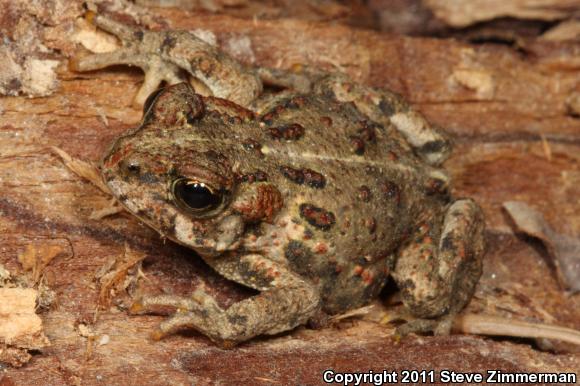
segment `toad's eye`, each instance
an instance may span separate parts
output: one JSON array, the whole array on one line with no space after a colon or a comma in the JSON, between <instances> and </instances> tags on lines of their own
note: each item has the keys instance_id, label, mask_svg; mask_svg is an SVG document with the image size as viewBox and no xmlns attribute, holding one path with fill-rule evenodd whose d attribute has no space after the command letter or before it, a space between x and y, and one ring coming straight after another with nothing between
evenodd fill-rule
<instances>
[{"instance_id":1,"label":"toad's eye","mask_svg":"<svg viewBox=\"0 0 580 386\"><path fill-rule=\"evenodd\" d=\"M223 200L223 194L216 191L204 183L192 179L184 178L178 178L172 183L171 190L174 200L181 208L186 210L195 214L204 214L220 206Z\"/></svg>"}]
</instances>

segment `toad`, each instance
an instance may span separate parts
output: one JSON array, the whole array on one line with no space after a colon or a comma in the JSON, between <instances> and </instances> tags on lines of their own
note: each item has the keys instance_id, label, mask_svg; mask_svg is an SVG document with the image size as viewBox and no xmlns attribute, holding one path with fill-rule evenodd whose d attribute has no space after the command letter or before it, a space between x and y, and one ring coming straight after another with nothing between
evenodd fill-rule
<instances>
[{"instance_id":1,"label":"toad","mask_svg":"<svg viewBox=\"0 0 580 386\"><path fill-rule=\"evenodd\" d=\"M131 310L136 313L153 312L161 306L174 307L176 313L162 323L154 335L158 338L185 328L193 328L226 348L259 335L271 335L294 328L325 315L338 314L364 305L377 296L389 278L394 278L407 308L420 319L415 327L435 326L439 318L458 313L470 300L480 276L484 251L484 218L478 205L470 198L454 198L449 191L450 178L440 165L451 152L447 136L393 92L359 85L343 75L248 68L188 32L172 31L151 32L134 29L101 15L89 14L91 22L122 39L123 47L115 51L75 58L70 65L77 71L93 70L116 64L139 66L146 74L136 101L145 103L142 124L117 138L104 156L101 175L115 197L130 212L164 236L193 250L221 276L258 291L257 295L223 308L201 288L188 297L165 295L145 297L136 301ZM263 93L263 82L285 85L287 89L276 94ZM189 84L186 74L204 85L203 96ZM169 85L158 90L161 81Z\"/></svg>"}]
</instances>

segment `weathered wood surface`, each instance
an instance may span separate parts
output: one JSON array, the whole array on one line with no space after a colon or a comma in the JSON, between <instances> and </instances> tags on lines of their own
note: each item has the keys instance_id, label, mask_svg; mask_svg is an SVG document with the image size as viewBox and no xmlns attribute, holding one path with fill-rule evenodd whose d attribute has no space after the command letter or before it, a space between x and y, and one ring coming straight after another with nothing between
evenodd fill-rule
<instances>
[{"instance_id":1,"label":"weathered wood surface","mask_svg":"<svg viewBox=\"0 0 580 386\"><path fill-rule=\"evenodd\" d=\"M59 250L43 271L43 283L56 293L56 301L40 315L51 347L33 355L32 360L21 369L7 368L0 372L0 385L121 384L281 384L319 384L323 370L444 369L484 372L487 368L509 371L578 371L580 358L573 347L555 346L559 354L541 353L527 341L509 341L470 336L410 337L399 342L392 340L393 328L375 322L382 308L363 320L340 323L340 327L317 330L301 329L273 338L256 340L226 352L196 333L172 336L160 342L149 341L148 334L162 318L154 316L129 316L124 308L131 302L125 290L115 293L110 307L97 313L99 286L95 277L100 268L123 255L128 249L147 255L138 284L143 291L187 292L203 280L225 306L248 293L215 275L186 249L161 241L156 233L127 216L90 220L90 213L108 205L108 198L95 187L69 171L49 149L54 145L79 158L96 162L111 139L138 122L141 113L130 106L143 75L122 67L86 74L73 74L66 69L66 57L73 52L72 18L64 18L46 31L47 46L61 50L57 90L45 98L0 97L0 263L14 275L33 275L24 271L18 259L28 250L41 250L48 244ZM537 244L515 236L500 203L520 199L542 212L555 230L573 236L580 236L580 119L572 101L580 92L580 46L572 43L556 45L537 44L531 56L504 46L470 45L450 40L398 37L331 24L286 19L254 20L167 8L148 10L173 28L210 30L214 32L221 46L244 61L267 66L287 67L299 63L346 71L361 82L399 91L434 122L448 129L456 139L456 152L446 164L454 177L454 195L474 197L483 207L487 216L489 248L482 279L469 310L580 328L580 298L566 295L558 285L544 250Z\"/></svg>"},{"instance_id":2,"label":"weathered wood surface","mask_svg":"<svg viewBox=\"0 0 580 386\"><path fill-rule=\"evenodd\" d=\"M448 24L455 27L464 27L479 22L496 18L509 17L524 19L545 20L549 21L566 19L572 13L578 10L580 3L576 0L514 0L510 1L494 0L473 0L468 2L461 0L424 0L423 3L432 10L435 16L439 18Z\"/></svg>"}]
</instances>

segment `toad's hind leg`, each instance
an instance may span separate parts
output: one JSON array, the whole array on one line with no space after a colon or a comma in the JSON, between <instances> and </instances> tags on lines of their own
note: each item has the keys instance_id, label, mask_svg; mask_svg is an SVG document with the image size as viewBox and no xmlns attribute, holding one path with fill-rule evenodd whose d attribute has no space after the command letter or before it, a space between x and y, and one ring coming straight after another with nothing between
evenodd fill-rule
<instances>
[{"instance_id":1,"label":"toad's hind leg","mask_svg":"<svg viewBox=\"0 0 580 386\"><path fill-rule=\"evenodd\" d=\"M438 242L433 242L440 228L434 224L424 223L420 225L411 243L401 250L393 275L402 293L403 302L412 313L420 318L434 318L446 314L452 316L457 313L470 301L482 272L482 261L484 253L484 219L480 207L471 199L462 199L455 202L446 210ZM432 321L417 321L411 330L431 330L439 324ZM438 332L448 332L451 325L449 317L442 317L445 328L438 327Z\"/></svg>"},{"instance_id":2,"label":"toad's hind leg","mask_svg":"<svg viewBox=\"0 0 580 386\"><path fill-rule=\"evenodd\" d=\"M451 144L449 139L443 131L428 122L423 115L416 111L400 96L388 90L373 88L358 84L344 75L332 74L317 80L314 89L317 93L325 95L332 95L341 102L353 102L359 110L372 120L387 127L391 124L401 133L417 155L430 165L438 165L447 159L451 151Z\"/></svg>"},{"instance_id":3,"label":"toad's hind leg","mask_svg":"<svg viewBox=\"0 0 580 386\"><path fill-rule=\"evenodd\" d=\"M157 88L160 82L165 81L170 85L194 78L196 90L232 101L246 107L257 98L263 86L254 71L243 66L228 55L217 48L186 31L153 31L134 29L107 17L89 12L86 19L98 27L116 36L121 40L123 47L113 52L74 58L69 66L76 71L89 71L117 64L138 66L146 73L145 82L135 99L135 104L142 105L148 95Z\"/></svg>"},{"instance_id":4,"label":"toad's hind leg","mask_svg":"<svg viewBox=\"0 0 580 386\"><path fill-rule=\"evenodd\" d=\"M114 65L127 65L141 68L145 74L145 80L134 100L135 105L141 106L148 96L159 87L163 81L171 85L188 80L183 75L183 71L176 65L163 59L155 49L162 47L160 34L144 32L130 27L106 17L88 11L85 17L89 22L119 38L122 44L122 48L109 52L73 57L68 64L71 70L80 72L97 70Z\"/></svg>"},{"instance_id":5,"label":"toad's hind leg","mask_svg":"<svg viewBox=\"0 0 580 386\"><path fill-rule=\"evenodd\" d=\"M274 334L291 329L305 323L319 311L320 305L318 290L310 283L290 271L285 267L259 255L246 255L244 256L225 256L204 259L222 276L261 291L260 294L236 303L226 309L221 308L212 297L202 290L198 290L190 297L182 299L172 296L147 297L135 303L131 309L133 313L158 313L160 308L169 307L176 309L176 314L161 324L153 336L157 339L186 328L195 329L227 348L261 334Z\"/></svg>"}]
</instances>

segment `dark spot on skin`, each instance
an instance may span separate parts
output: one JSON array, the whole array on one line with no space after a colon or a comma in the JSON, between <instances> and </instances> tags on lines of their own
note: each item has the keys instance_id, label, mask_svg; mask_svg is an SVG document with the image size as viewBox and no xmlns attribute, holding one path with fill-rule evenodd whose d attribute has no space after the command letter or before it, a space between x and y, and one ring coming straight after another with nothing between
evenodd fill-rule
<instances>
[{"instance_id":1,"label":"dark spot on skin","mask_svg":"<svg viewBox=\"0 0 580 386\"><path fill-rule=\"evenodd\" d=\"M451 233L448 233L443 239L441 242L441 250L449 250L453 249L453 237Z\"/></svg>"},{"instance_id":2,"label":"dark spot on skin","mask_svg":"<svg viewBox=\"0 0 580 386\"><path fill-rule=\"evenodd\" d=\"M313 259L312 254L309 248L305 246L301 241L291 240L287 245L284 252L286 258L291 266L293 270L299 273L307 275L313 275L317 274L311 269L311 264Z\"/></svg>"},{"instance_id":3,"label":"dark spot on skin","mask_svg":"<svg viewBox=\"0 0 580 386\"><path fill-rule=\"evenodd\" d=\"M313 238L314 234L311 229L306 228L303 233L303 239L305 240L309 240Z\"/></svg>"},{"instance_id":4,"label":"dark spot on skin","mask_svg":"<svg viewBox=\"0 0 580 386\"><path fill-rule=\"evenodd\" d=\"M359 267L360 265L359 269L357 269L358 274L360 274L361 271L362 273L362 266L367 265L368 263L368 261L362 256L357 256L352 258L353 263L357 264Z\"/></svg>"},{"instance_id":5,"label":"dark spot on skin","mask_svg":"<svg viewBox=\"0 0 580 386\"><path fill-rule=\"evenodd\" d=\"M270 287L273 278L268 277L259 272L255 267L251 266L249 262L245 261L246 262L241 262L238 266L238 273L241 277L246 278L251 278L252 283L256 285L259 288L265 288Z\"/></svg>"},{"instance_id":6,"label":"dark spot on skin","mask_svg":"<svg viewBox=\"0 0 580 386\"><path fill-rule=\"evenodd\" d=\"M376 136L375 125L371 124L370 124L366 121L362 121L361 123L362 127L358 130L361 139L368 142L375 142L376 140Z\"/></svg>"},{"instance_id":7,"label":"dark spot on skin","mask_svg":"<svg viewBox=\"0 0 580 386\"><path fill-rule=\"evenodd\" d=\"M161 49L164 50L169 50L175 47L176 41L176 39L172 36L168 34L167 34L164 39L161 45Z\"/></svg>"},{"instance_id":8,"label":"dark spot on skin","mask_svg":"<svg viewBox=\"0 0 580 386\"><path fill-rule=\"evenodd\" d=\"M364 154L365 146L365 144L363 140L358 136L352 136L349 138L351 151L358 155L360 155Z\"/></svg>"},{"instance_id":9,"label":"dark spot on skin","mask_svg":"<svg viewBox=\"0 0 580 386\"><path fill-rule=\"evenodd\" d=\"M162 222L160 225L160 229L162 234L173 234L175 229L175 225L176 215L174 215L168 218L167 217L167 210L163 210L161 216L159 217L163 219L167 218L167 220L167 221Z\"/></svg>"},{"instance_id":10,"label":"dark spot on skin","mask_svg":"<svg viewBox=\"0 0 580 386\"><path fill-rule=\"evenodd\" d=\"M380 184L379 187L380 189L388 199L393 200L398 204L400 203L400 189L394 182L390 181L387 180Z\"/></svg>"},{"instance_id":11,"label":"dark spot on skin","mask_svg":"<svg viewBox=\"0 0 580 386\"><path fill-rule=\"evenodd\" d=\"M194 124L196 120L196 117L191 111L186 114L186 120L188 124L192 125Z\"/></svg>"},{"instance_id":12,"label":"dark spot on skin","mask_svg":"<svg viewBox=\"0 0 580 386\"><path fill-rule=\"evenodd\" d=\"M321 174L311 169L295 169L288 166L281 166L280 171L284 177L295 183L300 185L305 184L313 188L318 189L323 189L326 185L326 178Z\"/></svg>"},{"instance_id":13,"label":"dark spot on skin","mask_svg":"<svg viewBox=\"0 0 580 386\"><path fill-rule=\"evenodd\" d=\"M263 116L262 115L261 121L267 125L271 125L273 122L273 114L270 113Z\"/></svg>"},{"instance_id":14,"label":"dark spot on skin","mask_svg":"<svg viewBox=\"0 0 580 386\"><path fill-rule=\"evenodd\" d=\"M391 161L395 161L400 157L393 151L389 151L387 155L388 159Z\"/></svg>"},{"instance_id":15,"label":"dark spot on skin","mask_svg":"<svg viewBox=\"0 0 580 386\"><path fill-rule=\"evenodd\" d=\"M420 147L419 152L422 153L438 153L442 151L446 146L446 142L439 140L437 141L433 141L425 143L424 145Z\"/></svg>"},{"instance_id":16,"label":"dark spot on skin","mask_svg":"<svg viewBox=\"0 0 580 386\"><path fill-rule=\"evenodd\" d=\"M427 195L441 194L445 194L447 191L447 187L445 183L445 181L438 179L434 178L430 178L427 182L426 187L425 186Z\"/></svg>"},{"instance_id":17,"label":"dark spot on skin","mask_svg":"<svg viewBox=\"0 0 580 386\"><path fill-rule=\"evenodd\" d=\"M306 184L311 187L318 189L324 188L326 184L326 180L323 175L310 169L295 169L287 166L283 166L279 168L281 173L288 179L293 182L297 184Z\"/></svg>"},{"instance_id":18,"label":"dark spot on skin","mask_svg":"<svg viewBox=\"0 0 580 386\"><path fill-rule=\"evenodd\" d=\"M139 30L140 31L134 31L133 34L134 39L139 40L137 41L142 41L142 40L144 36L144 32Z\"/></svg>"},{"instance_id":19,"label":"dark spot on skin","mask_svg":"<svg viewBox=\"0 0 580 386\"><path fill-rule=\"evenodd\" d=\"M277 105L274 109L274 113L279 116L282 113L286 110L286 106L284 105Z\"/></svg>"},{"instance_id":20,"label":"dark spot on skin","mask_svg":"<svg viewBox=\"0 0 580 386\"><path fill-rule=\"evenodd\" d=\"M335 224L336 220L334 214L321 208L317 207L313 205L304 203L300 205L299 209L301 217L306 220L309 224L315 227L324 231L328 230Z\"/></svg>"},{"instance_id":21,"label":"dark spot on skin","mask_svg":"<svg viewBox=\"0 0 580 386\"><path fill-rule=\"evenodd\" d=\"M399 290L403 291L404 292L408 291L412 291L416 286L414 282L410 279L408 279L401 282L398 285Z\"/></svg>"},{"instance_id":22,"label":"dark spot on skin","mask_svg":"<svg viewBox=\"0 0 580 386\"><path fill-rule=\"evenodd\" d=\"M255 172L247 173L239 175L236 175L236 178L237 182L245 182L250 183L259 182L263 182L268 180L268 174L260 170L256 170Z\"/></svg>"},{"instance_id":23,"label":"dark spot on skin","mask_svg":"<svg viewBox=\"0 0 580 386\"><path fill-rule=\"evenodd\" d=\"M122 202L126 201L128 198L128 196L124 194L120 194L122 195L119 195L118 200Z\"/></svg>"},{"instance_id":24,"label":"dark spot on skin","mask_svg":"<svg viewBox=\"0 0 580 386\"><path fill-rule=\"evenodd\" d=\"M321 189L325 187L326 185L326 181L325 177L321 174L310 169L303 169L304 178L304 182L308 185L312 187L317 189Z\"/></svg>"},{"instance_id":25,"label":"dark spot on skin","mask_svg":"<svg viewBox=\"0 0 580 386\"><path fill-rule=\"evenodd\" d=\"M295 123L293 124L285 125L277 127L272 127L268 129L271 137L278 140L284 140L291 141L300 139L304 135L305 131L304 127L299 124Z\"/></svg>"},{"instance_id":26,"label":"dark spot on skin","mask_svg":"<svg viewBox=\"0 0 580 386\"><path fill-rule=\"evenodd\" d=\"M364 186L359 187L358 190L358 197L361 201L365 202L369 202L371 200L372 196L372 194L369 188L369 187L362 185Z\"/></svg>"},{"instance_id":27,"label":"dark spot on skin","mask_svg":"<svg viewBox=\"0 0 580 386\"><path fill-rule=\"evenodd\" d=\"M227 318L230 323L234 325L243 326L245 326L247 323L247 317L243 315L237 314L227 314Z\"/></svg>"},{"instance_id":28,"label":"dark spot on skin","mask_svg":"<svg viewBox=\"0 0 580 386\"><path fill-rule=\"evenodd\" d=\"M205 157L213 163L216 164L222 164L227 160L225 156L213 150L208 150L203 153Z\"/></svg>"},{"instance_id":29,"label":"dark spot on skin","mask_svg":"<svg viewBox=\"0 0 580 386\"><path fill-rule=\"evenodd\" d=\"M284 105L286 108L295 109L301 108L305 106L306 104L306 99L302 96L296 96L286 101Z\"/></svg>"},{"instance_id":30,"label":"dark spot on skin","mask_svg":"<svg viewBox=\"0 0 580 386\"><path fill-rule=\"evenodd\" d=\"M148 173L144 173L139 176L139 181L145 184L153 184L158 182L159 181L157 177L152 173L146 172Z\"/></svg>"},{"instance_id":31,"label":"dark spot on skin","mask_svg":"<svg viewBox=\"0 0 580 386\"><path fill-rule=\"evenodd\" d=\"M395 112L395 109L393 104L388 101L384 99L380 99L382 100L379 102L378 106L382 113L386 115L388 117L392 116Z\"/></svg>"},{"instance_id":32,"label":"dark spot on skin","mask_svg":"<svg viewBox=\"0 0 580 386\"><path fill-rule=\"evenodd\" d=\"M336 95L332 89L331 88L327 88L325 87L322 94L325 98L329 100L336 101Z\"/></svg>"},{"instance_id":33,"label":"dark spot on skin","mask_svg":"<svg viewBox=\"0 0 580 386\"><path fill-rule=\"evenodd\" d=\"M303 184L304 182L304 176L301 170L295 169L285 166L281 166L279 169L280 171L283 175L285 177L291 181L297 184Z\"/></svg>"},{"instance_id":34,"label":"dark spot on skin","mask_svg":"<svg viewBox=\"0 0 580 386\"><path fill-rule=\"evenodd\" d=\"M229 124L234 125L238 125L242 123L242 119L236 116L228 116L227 119Z\"/></svg>"},{"instance_id":35,"label":"dark spot on skin","mask_svg":"<svg viewBox=\"0 0 580 386\"><path fill-rule=\"evenodd\" d=\"M262 116L261 121L269 125L272 124L273 119L280 115L280 114L286 110L288 106L291 102L287 100L286 104L279 104L274 107Z\"/></svg>"},{"instance_id":36,"label":"dark spot on skin","mask_svg":"<svg viewBox=\"0 0 580 386\"><path fill-rule=\"evenodd\" d=\"M331 118L327 116L324 116L320 118L321 123L322 123L327 127L331 127L333 122Z\"/></svg>"}]
</instances>

